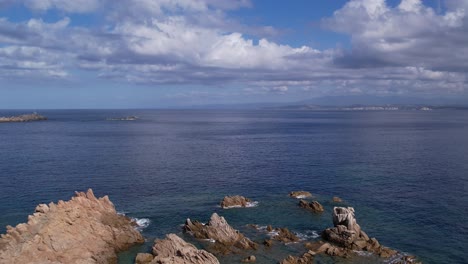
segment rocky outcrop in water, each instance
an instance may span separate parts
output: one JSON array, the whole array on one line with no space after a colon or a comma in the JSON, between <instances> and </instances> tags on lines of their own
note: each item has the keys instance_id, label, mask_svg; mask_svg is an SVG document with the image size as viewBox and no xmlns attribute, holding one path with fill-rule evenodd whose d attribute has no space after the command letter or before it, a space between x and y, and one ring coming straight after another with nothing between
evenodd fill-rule
<instances>
[{"instance_id":1,"label":"rocky outcrop in water","mask_svg":"<svg viewBox=\"0 0 468 264\"><path fill-rule=\"evenodd\" d=\"M70 201L37 205L35 214L28 216L28 223L20 224L15 227L7 226L7 233L2 235L0 239L0 263L39 263L43 264L74 263L86 264L107 263L117 263L117 252L123 251L135 244L145 242L142 236L135 228L136 224L127 217L117 214L114 206L107 196L96 198L90 188L87 193L79 192Z\"/></svg>"},{"instance_id":2,"label":"rocky outcrop in water","mask_svg":"<svg viewBox=\"0 0 468 264\"><path fill-rule=\"evenodd\" d=\"M237 195L235 196L225 196L223 200L222 200L220 204L222 208L226 209L230 208L243 207L249 207L253 205L253 204L252 200L249 199L242 196Z\"/></svg>"},{"instance_id":3,"label":"rocky outcrop in water","mask_svg":"<svg viewBox=\"0 0 468 264\"><path fill-rule=\"evenodd\" d=\"M296 242L300 240L296 235L287 228L276 228L271 231L272 232L276 233L273 237L272 235L272 239L286 243Z\"/></svg>"},{"instance_id":4,"label":"rocky outcrop in water","mask_svg":"<svg viewBox=\"0 0 468 264\"><path fill-rule=\"evenodd\" d=\"M215 213L211 217L209 222L205 224L187 219L184 228L185 231L191 233L195 238L202 239L212 240L215 242L211 250L216 253L227 254L233 252L238 252L239 249L246 250L253 249L257 249L258 245L230 226L224 218Z\"/></svg>"},{"instance_id":5,"label":"rocky outcrop in water","mask_svg":"<svg viewBox=\"0 0 468 264\"><path fill-rule=\"evenodd\" d=\"M310 192L304 191L293 191L289 193L289 196L295 198L300 199L309 198L307 197L312 197L312 194Z\"/></svg>"},{"instance_id":6,"label":"rocky outcrop in water","mask_svg":"<svg viewBox=\"0 0 468 264\"><path fill-rule=\"evenodd\" d=\"M354 210L352 207L344 208L346 207L335 207L333 211L333 219L334 227L326 229L322 234L322 236L325 240L346 250L362 250L371 252L385 258L396 255L398 252L389 248L381 246L375 238L369 238L367 234L363 231L355 219Z\"/></svg>"},{"instance_id":7,"label":"rocky outcrop in water","mask_svg":"<svg viewBox=\"0 0 468 264\"><path fill-rule=\"evenodd\" d=\"M6 117L0 117L0 123L9 122L23 122L38 121L47 120L47 118L36 113L32 113L34 114L28 114L16 116Z\"/></svg>"},{"instance_id":8,"label":"rocky outcrop in water","mask_svg":"<svg viewBox=\"0 0 468 264\"><path fill-rule=\"evenodd\" d=\"M137 255L135 263L138 264L219 264L218 259L212 254L204 250L199 250L193 245L188 243L181 238L174 234L168 234L165 239L159 240L161 239L156 240L153 249L153 254L149 254L141 253Z\"/></svg>"},{"instance_id":9,"label":"rocky outcrop in water","mask_svg":"<svg viewBox=\"0 0 468 264\"><path fill-rule=\"evenodd\" d=\"M300 200L299 204L298 205L302 208L309 210L315 213L320 213L324 211L324 209L322 205L317 201L308 202L304 200Z\"/></svg>"}]
</instances>

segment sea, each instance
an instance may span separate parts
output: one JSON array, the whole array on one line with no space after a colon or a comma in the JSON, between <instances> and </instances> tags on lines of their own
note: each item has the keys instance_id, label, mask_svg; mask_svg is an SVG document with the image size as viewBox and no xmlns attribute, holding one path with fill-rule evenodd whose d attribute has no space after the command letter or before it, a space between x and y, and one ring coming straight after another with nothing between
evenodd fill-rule
<instances>
[{"instance_id":1,"label":"sea","mask_svg":"<svg viewBox=\"0 0 468 264\"><path fill-rule=\"evenodd\" d=\"M198 241L183 233L182 226L187 218L204 222L215 212L253 240L261 243L269 234L250 225L286 227L299 235L303 241L236 255L219 256L220 263L239 263L242 258L254 254L258 263L277 263L288 255L300 255L306 252L303 243L318 240L322 230L332 226L332 211L334 206L354 206L357 220L363 230L382 244L409 255L414 255L424 263L468 263L468 111L457 110L409 111L312 111L260 110L199 110L43 110L37 112L48 117L47 121L20 123L0 123L0 233L5 233L6 226L25 222L37 204L70 199L75 192L92 188L97 196L109 195L119 212L136 219L147 242L119 255L119 263L133 263L136 252L150 252L153 241L173 232L202 249L210 241ZM297 190L309 191L326 208L323 213L315 214L298 207L298 200L289 197L288 193ZM221 209L218 205L225 195L243 195L259 203L250 208ZM315 263L392 263L358 252L362 256L346 259L318 256ZM0 117L32 112L28 110L22 111L0 110ZM114 120L128 116L138 116L134 121ZM333 195L344 199L342 204L332 203Z\"/></svg>"}]
</instances>

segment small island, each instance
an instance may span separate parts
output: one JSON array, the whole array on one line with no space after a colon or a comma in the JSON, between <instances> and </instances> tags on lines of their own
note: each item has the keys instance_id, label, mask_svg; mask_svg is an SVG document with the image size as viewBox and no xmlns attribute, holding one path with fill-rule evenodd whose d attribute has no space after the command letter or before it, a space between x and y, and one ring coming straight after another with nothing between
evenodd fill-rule
<instances>
[{"instance_id":1,"label":"small island","mask_svg":"<svg viewBox=\"0 0 468 264\"><path fill-rule=\"evenodd\" d=\"M47 120L47 117L40 115L36 113L31 113L33 114L27 114L15 116L5 117L0 117L0 123L13 122L21 122L40 121Z\"/></svg>"},{"instance_id":2,"label":"small island","mask_svg":"<svg viewBox=\"0 0 468 264\"><path fill-rule=\"evenodd\" d=\"M124 117L112 118L108 118L105 120L110 121L134 121L140 119L136 116L128 116Z\"/></svg>"}]
</instances>

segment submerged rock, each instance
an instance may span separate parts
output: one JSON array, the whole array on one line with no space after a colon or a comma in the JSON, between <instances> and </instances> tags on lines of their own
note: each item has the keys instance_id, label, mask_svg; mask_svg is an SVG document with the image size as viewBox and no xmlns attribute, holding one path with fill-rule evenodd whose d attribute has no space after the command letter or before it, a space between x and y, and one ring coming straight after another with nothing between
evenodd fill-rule
<instances>
[{"instance_id":1,"label":"submerged rock","mask_svg":"<svg viewBox=\"0 0 468 264\"><path fill-rule=\"evenodd\" d=\"M320 213L324 211L324 210L323 206L317 201L308 202L304 200L300 200L299 205L302 209L303 208L313 211L311 212Z\"/></svg>"},{"instance_id":2,"label":"submerged rock","mask_svg":"<svg viewBox=\"0 0 468 264\"><path fill-rule=\"evenodd\" d=\"M246 250L253 249L253 250L257 249L258 245L230 226L224 218L213 212L209 222L205 224L187 219L184 228L185 231L190 233L196 238L214 240L215 244L212 250L217 253L227 254L233 252L237 252L236 248Z\"/></svg>"},{"instance_id":3,"label":"submerged rock","mask_svg":"<svg viewBox=\"0 0 468 264\"><path fill-rule=\"evenodd\" d=\"M218 259L210 253L204 250L199 250L193 245L185 241L181 238L174 234L168 234L165 239L156 239L153 248L153 255L145 253L139 253L136 258L136 264L219 264Z\"/></svg>"},{"instance_id":4,"label":"submerged rock","mask_svg":"<svg viewBox=\"0 0 468 264\"><path fill-rule=\"evenodd\" d=\"M14 228L7 225L7 233L2 235L0 239L0 263L78 263L82 264L89 263L117 263L117 252L123 251L136 244L145 242L142 236L135 228L136 224L127 217L117 214L114 206L107 196L96 198L90 188L87 193L79 192L69 201L60 201L56 204L52 203L48 205L41 204L36 207L36 212L28 217L28 223L18 225Z\"/></svg>"},{"instance_id":5,"label":"submerged rock","mask_svg":"<svg viewBox=\"0 0 468 264\"><path fill-rule=\"evenodd\" d=\"M342 203L343 201L340 197L334 196L332 199L333 202L336 203Z\"/></svg>"},{"instance_id":6,"label":"submerged rock","mask_svg":"<svg viewBox=\"0 0 468 264\"><path fill-rule=\"evenodd\" d=\"M308 197L312 197L312 194L310 192L304 191L293 191L289 193L289 196L295 198L299 199L303 199Z\"/></svg>"},{"instance_id":7,"label":"submerged rock","mask_svg":"<svg viewBox=\"0 0 468 264\"><path fill-rule=\"evenodd\" d=\"M47 118L36 113L32 113L34 114L28 114L16 116L6 117L0 117L0 123L5 122L23 122L38 121L47 120Z\"/></svg>"},{"instance_id":8,"label":"submerged rock","mask_svg":"<svg viewBox=\"0 0 468 264\"><path fill-rule=\"evenodd\" d=\"M223 200L222 200L220 204L222 208L227 209L227 208L244 207L250 207L254 205L254 203L249 199L242 196L237 195L235 196L225 196Z\"/></svg>"},{"instance_id":9,"label":"submerged rock","mask_svg":"<svg viewBox=\"0 0 468 264\"><path fill-rule=\"evenodd\" d=\"M252 255L248 257L243 259L242 262L245 263L251 263L256 262L256 257L253 255Z\"/></svg>"}]
</instances>

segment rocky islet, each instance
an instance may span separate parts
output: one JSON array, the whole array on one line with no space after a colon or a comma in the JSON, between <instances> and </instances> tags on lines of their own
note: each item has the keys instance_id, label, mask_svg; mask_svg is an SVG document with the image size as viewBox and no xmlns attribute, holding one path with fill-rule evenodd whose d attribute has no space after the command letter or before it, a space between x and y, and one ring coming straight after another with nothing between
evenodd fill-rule
<instances>
[{"instance_id":1,"label":"rocky islet","mask_svg":"<svg viewBox=\"0 0 468 264\"><path fill-rule=\"evenodd\" d=\"M117 263L117 252L123 251L136 244L145 242L143 238L136 228L136 224L130 219L117 213L107 196L97 199L91 190L85 193L77 193L70 201L38 205L34 214L30 216L27 224L20 224L16 227L7 227L7 233L0 237L0 263ZM152 253L139 253L134 262L138 264L190 263L199 264L215 264L220 262L216 256L231 254L251 254L239 260L246 263L256 262L255 253L259 245L228 224L225 218L214 212L207 224L187 219L183 227L184 231L200 241L206 241L204 249L199 249L175 234L169 234L163 239L156 239L152 248ZM357 222L352 207L334 207L332 215L333 227L325 229L321 234L322 240L308 241L304 244L306 251L300 256L289 256L281 261L282 264L313 263L316 255L321 254L336 257L350 257L361 251L366 251L384 259L392 259L392 263L417 263L415 258L383 246L374 238L370 238L361 228ZM300 239L287 228L275 228L268 226L264 229L273 235L268 239L258 242L266 248L275 248L274 240L284 243L301 243ZM309 202L301 199L302 206L315 212L323 212L323 207L317 201ZM226 203L227 206L234 206L251 201L241 196L232 196L229 200L235 203ZM301 192L295 196L301 196L305 194Z\"/></svg>"}]
</instances>

